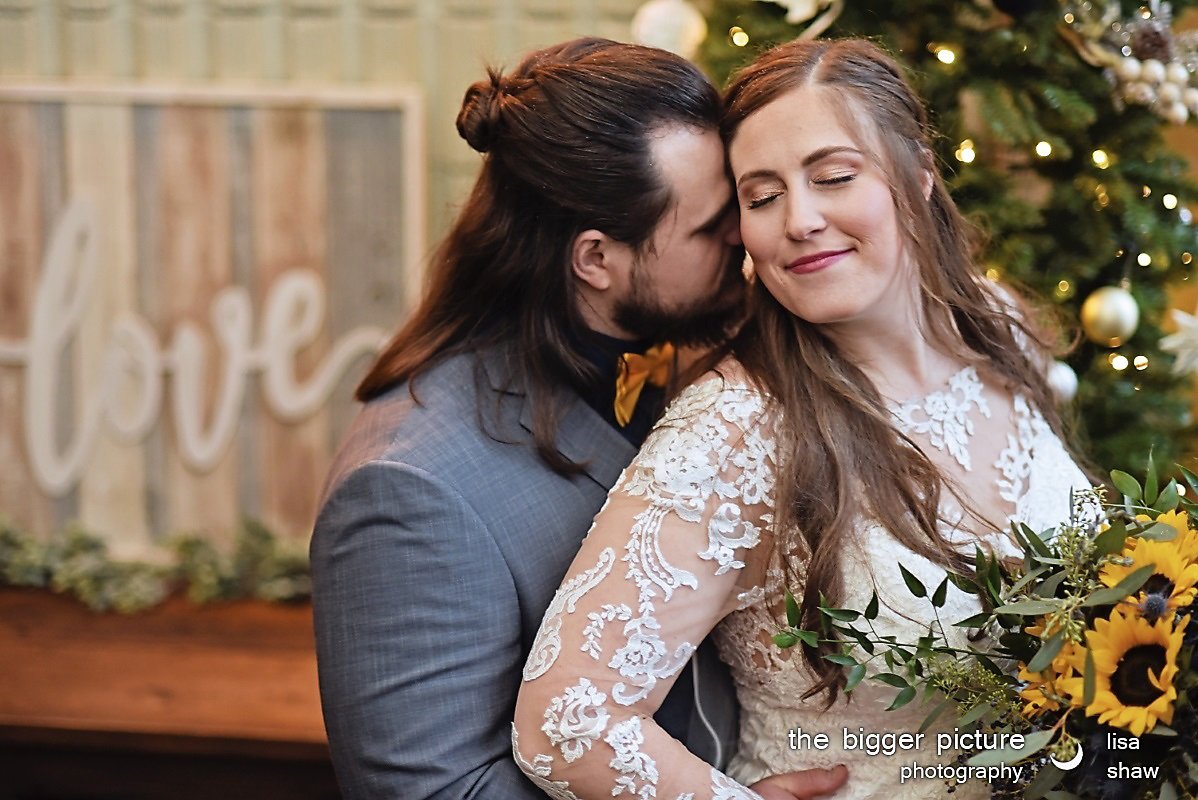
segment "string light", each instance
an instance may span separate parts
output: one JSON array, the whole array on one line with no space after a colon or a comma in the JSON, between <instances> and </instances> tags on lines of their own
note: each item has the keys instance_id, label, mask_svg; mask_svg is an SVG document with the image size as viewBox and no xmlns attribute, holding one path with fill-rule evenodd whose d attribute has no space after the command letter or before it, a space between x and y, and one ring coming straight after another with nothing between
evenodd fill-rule
<instances>
[{"instance_id":1,"label":"string light","mask_svg":"<svg viewBox=\"0 0 1198 800\"><path fill-rule=\"evenodd\" d=\"M1074 23L1075 19L1074 15L1070 12L1067 12L1063 18L1066 24L1072 25Z\"/></svg>"},{"instance_id":2,"label":"string light","mask_svg":"<svg viewBox=\"0 0 1198 800\"><path fill-rule=\"evenodd\" d=\"M946 65L954 63L956 59L956 53L951 49L947 47L941 47L936 49L936 55L939 60Z\"/></svg>"},{"instance_id":3,"label":"string light","mask_svg":"<svg viewBox=\"0 0 1198 800\"><path fill-rule=\"evenodd\" d=\"M1135 368L1140 371L1147 369L1149 365L1149 361L1147 357L1143 355L1135 356L1133 363Z\"/></svg>"},{"instance_id":4,"label":"string light","mask_svg":"<svg viewBox=\"0 0 1198 800\"><path fill-rule=\"evenodd\" d=\"M957 159L966 164L971 163L975 160L976 156L975 146L973 140L969 139L965 139L960 144L954 154Z\"/></svg>"},{"instance_id":5,"label":"string light","mask_svg":"<svg viewBox=\"0 0 1198 800\"><path fill-rule=\"evenodd\" d=\"M1096 198L1099 208L1106 208L1110 203L1110 199L1106 189L1105 185L1100 183L1095 188L1095 192Z\"/></svg>"},{"instance_id":6,"label":"string light","mask_svg":"<svg viewBox=\"0 0 1198 800\"><path fill-rule=\"evenodd\" d=\"M1109 358L1109 362L1113 369L1120 372L1126 370L1129 365L1128 359L1124 356L1120 354L1112 354Z\"/></svg>"},{"instance_id":7,"label":"string light","mask_svg":"<svg viewBox=\"0 0 1198 800\"><path fill-rule=\"evenodd\" d=\"M1170 193L1164 195L1162 198L1162 203L1165 208L1169 210L1172 210L1176 208L1178 204L1178 198Z\"/></svg>"},{"instance_id":8,"label":"string light","mask_svg":"<svg viewBox=\"0 0 1198 800\"><path fill-rule=\"evenodd\" d=\"M1093 150L1092 159L1095 165L1101 169L1107 169L1110 165L1109 155L1102 149Z\"/></svg>"},{"instance_id":9,"label":"string light","mask_svg":"<svg viewBox=\"0 0 1198 800\"><path fill-rule=\"evenodd\" d=\"M745 47L749 42L749 36L745 30L738 26L733 26L729 31L729 35L732 45L739 47Z\"/></svg>"},{"instance_id":10,"label":"string light","mask_svg":"<svg viewBox=\"0 0 1198 800\"><path fill-rule=\"evenodd\" d=\"M1146 199L1151 196L1152 192L1151 187L1144 185L1142 188L1142 197Z\"/></svg>"},{"instance_id":11,"label":"string light","mask_svg":"<svg viewBox=\"0 0 1198 800\"><path fill-rule=\"evenodd\" d=\"M1188 265L1192 263L1193 257L1191 253L1187 251L1182 253L1181 260L1184 265Z\"/></svg>"},{"instance_id":12,"label":"string light","mask_svg":"<svg viewBox=\"0 0 1198 800\"><path fill-rule=\"evenodd\" d=\"M1051 155L1053 150L1051 144L1046 141L1040 141L1035 147L1035 151L1038 156L1045 158Z\"/></svg>"},{"instance_id":13,"label":"string light","mask_svg":"<svg viewBox=\"0 0 1198 800\"><path fill-rule=\"evenodd\" d=\"M1147 267L1151 265L1152 259L1150 255L1146 253L1140 253L1137 257L1137 263L1142 267Z\"/></svg>"},{"instance_id":14,"label":"string light","mask_svg":"<svg viewBox=\"0 0 1198 800\"><path fill-rule=\"evenodd\" d=\"M991 267L986 270L986 276L989 280L994 281L999 280L1001 273L997 268Z\"/></svg>"},{"instance_id":15,"label":"string light","mask_svg":"<svg viewBox=\"0 0 1198 800\"><path fill-rule=\"evenodd\" d=\"M1177 485L1176 488L1179 495L1184 497L1186 494L1186 487L1181 485Z\"/></svg>"}]
</instances>

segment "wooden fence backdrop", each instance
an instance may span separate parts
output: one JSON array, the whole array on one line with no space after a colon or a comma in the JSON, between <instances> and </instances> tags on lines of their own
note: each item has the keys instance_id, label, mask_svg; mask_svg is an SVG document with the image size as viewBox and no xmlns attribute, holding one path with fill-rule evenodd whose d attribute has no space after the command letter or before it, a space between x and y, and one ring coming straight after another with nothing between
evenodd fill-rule
<instances>
[{"instance_id":1,"label":"wooden fence backdrop","mask_svg":"<svg viewBox=\"0 0 1198 800\"><path fill-rule=\"evenodd\" d=\"M352 389L368 358L417 292L426 226L422 104L418 92L369 89L242 91L0 84L0 511L23 529L49 533L76 519L109 540L118 554L138 555L168 534L191 530L225 540L246 515L280 533L301 536L309 532L320 486L334 446L353 414Z\"/></svg>"}]
</instances>

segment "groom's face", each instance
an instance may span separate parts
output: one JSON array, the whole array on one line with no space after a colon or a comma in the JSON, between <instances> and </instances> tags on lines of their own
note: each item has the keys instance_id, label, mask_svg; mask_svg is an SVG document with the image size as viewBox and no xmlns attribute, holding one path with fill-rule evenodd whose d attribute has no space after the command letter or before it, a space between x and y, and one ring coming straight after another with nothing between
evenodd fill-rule
<instances>
[{"instance_id":1,"label":"groom's face","mask_svg":"<svg viewBox=\"0 0 1198 800\"><path fill-rule=\"evenodd\" d=\"M744 253L740 240L734 192L725 171L724 149L716 131L678 126L661 129L651 140L652 163L674 198L644 249L635 256L622 293L613 305L614 322L622 329L639 338L687 343L718 339L742 313L745 291L742 269Z\"/></svg>"}]
</instances>

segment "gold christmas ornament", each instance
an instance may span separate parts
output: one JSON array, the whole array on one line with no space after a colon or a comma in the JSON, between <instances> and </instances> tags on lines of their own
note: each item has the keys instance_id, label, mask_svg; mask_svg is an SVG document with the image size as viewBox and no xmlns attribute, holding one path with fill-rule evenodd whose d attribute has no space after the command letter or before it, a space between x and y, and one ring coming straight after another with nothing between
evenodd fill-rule
<instances>
[{"instance_id":1,"label":"gold christmas ornament","mask_svg":"<svg viewBox=\"0 0 1198 800\"><path fill-rule=\"evenodd\" d=\"M1094 343L1109 347L1114 347L1120 345L1134 334L1139 322L1139 308L1133 296L1124 287L1108 286L1097 290L1087 297L1081 308L1081 320L1083 329L1087 337Z\"/></svg>"}]
</instances>

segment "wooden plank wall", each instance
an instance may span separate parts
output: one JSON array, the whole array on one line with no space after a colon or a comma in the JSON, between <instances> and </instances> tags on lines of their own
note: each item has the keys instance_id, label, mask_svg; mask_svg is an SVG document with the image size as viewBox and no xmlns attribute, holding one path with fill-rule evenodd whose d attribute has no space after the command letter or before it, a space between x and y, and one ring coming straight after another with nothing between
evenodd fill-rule
<instances>
[{"instance_id":1,"label":"wooden plank wall","mask_svg":"<svg viewBox=\"0 0 1198 800\"><path fill-rule=\"evenodd\" d=\"M420 291L422 257L439 237L474 179L479 160L452 128L462 95L488 63L512 65L527 50L584 33L625 39L639 0L107 0L0 0L0 89L146 87L198 92L270 93L416 89L424 100L413 112L423 136L403 138L401 116L341 104L298 107L267 103L77 102L0 102L0 341L24 337L49 230L84 186L102 212L101 279L78 338L65 355L54 403L66 443L97 379L108 327L123 312L144 316L164 349L180 323L194 323L208 352L203 405L210 416L219 392L221 356L208 314L219 291L232 284L249 289L257 327L269 288L287 269L315 269L325 285L327 328L297 361L297 380L308 377L340 333L366 324L392 330ZM317 414L300 422L281 422L264 406L257 375L248 381L235 440L211 470L199 473L184 463L172 426L172 381L166 380L162 415L146 441L129 445L103 435L79 486L56 498L35 491L21 439L22 371L0 363L0 512L28 529L46 533L78 518L132 555L172 532L197 531L226 542L242 515L259 518L280 532L302 537L309 533L316 499L332 450L357 410L350 394L361 365ZM411 254L396 215L420 220L423 253ZM416 194L403 193L414 169L427 174Z\"/></svg>"}]
</instances>

